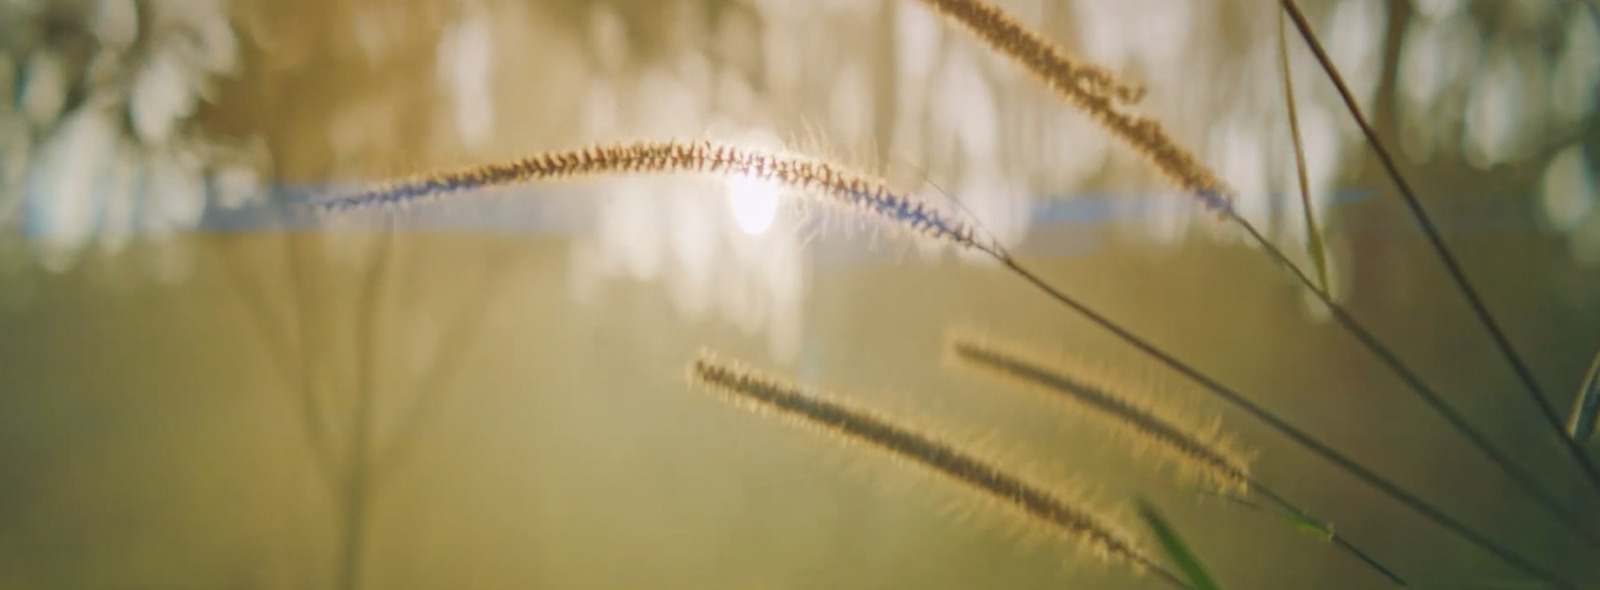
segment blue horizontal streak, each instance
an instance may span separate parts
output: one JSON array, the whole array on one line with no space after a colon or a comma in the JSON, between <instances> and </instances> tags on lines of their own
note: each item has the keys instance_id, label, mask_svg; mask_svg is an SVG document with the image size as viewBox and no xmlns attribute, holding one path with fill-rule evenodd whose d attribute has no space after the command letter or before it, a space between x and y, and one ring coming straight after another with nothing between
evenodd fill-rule
<instances>
[{"instance_id":1,"label":"blue horizontal streak","mask_svg":"<svg viewBox=\"0 0 1600 590\"><path fill-rule=\"evenodd\" d=\"M569 236L589 233L595 228L599 201L540 188L515 188L453 198L447 202L434 202L386 212L358 212L332 220L320 219L309 208L292 205L260 205L231 210L212 208L197 231L214 232L306 231L393 227L405 231L479 232ZM1156 200L1178 198L1171 194L1155 194L1145 197L1123 194L1080 194L1038 199L1029 215L1031 228L1113 225L1148 217ZM315 194L339 194L326 188L287 187L280 192L288 203L311 203ZM1375 196L1375 190L1337 192L1329 206L1337 208Z\"/></svg>"}]
</instances>

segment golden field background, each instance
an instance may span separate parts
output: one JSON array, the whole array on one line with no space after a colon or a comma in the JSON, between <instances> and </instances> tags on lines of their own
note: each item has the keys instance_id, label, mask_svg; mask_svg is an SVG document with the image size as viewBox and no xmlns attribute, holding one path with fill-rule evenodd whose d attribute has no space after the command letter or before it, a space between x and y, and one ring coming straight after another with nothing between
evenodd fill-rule
<instances>
[{"instance_id":1,"label":"golden field background","mask_svg":"<svg viewBox=\"0 0 1600 590\"><path fill-rule=\"evenodd\" d=\"M583 211L570 226L512 217L493 229L442 228L423 209L394 223L403 232L274 230L276 187L335 185L606 140L683 135L775 141L866 165L930 198L956 197L1064 289L1501 540L1575 576L1597 574L1588 555L1312 305L1259 254L1192 207L1023 75L908 2L503 2L297 1L216 3L236 38L237 62L167 144L129 122L118 147L152 171L170 154L207 153L184 141L247 146L259 188L240 204L217 198L221 166L207 163L204 216L110 246L107 207L82 206L110 189L40 188L51 139L91 90L68 92L57 123L17 105L6 122L28 121L5 154L33 153L7 196L0 352L0 588L339 588L343 514L332 478L318 470L296 401L309 391L326 405L330 448L344 454L367 391L375 451L411 439L371 495L359 567L362 588L686 587L761 588L1155 587L1155 583L1078 558L1067 543L1022 544L1005 517L893 462L715 402L686 386L683 367L703 345L887 407L914 408L1113 506L1142 495L1163 507L1230 588L1374 588L1382 581L1350 558L1274 519L1152 482L1164 477L1040 401L939 366L945 328L960 324L1109 359L1193 414L1218 417L1260 456L1257 473L1424 587L1522 588L1506 569L1236 413L1228 412L999 269L834 219L820 224L795 209L740 210L738 190L713 181L617 180L511 192L443 210L489 211L520 199ZM1593 65L1577 57L1594 17L1573 3L1341 2L1304 3L1353 70L1370 61L1370 107L1479 289L1563 410L1596 349L1596 238ZM1433 258L1315 67L1291 39L1309 151L1343 301L1465 413L1583 511L1600 512ZM1293 250L1302 238L1274 51L1276 13L1244 2L1078 2L1001 2L1052 37L1148 84L1148 106L1244 192L1243 209ZM1406 57L1411 38L1459 40L1474 30L1469 60L1429 92ZM1108 195L1117 218L1041 223L1033 212ZM140 34L157 38L193 2L139 6ZM17 72L66 33L5 43ZM54 31L94 14L94 2L51 7ZM416 399L431 399L415 432L401 426ZM1333 204L1334 190L1377 192L1352 204ZM137 43L125 67L144 73ZM216 221L243 218L249 232Z\"/></svg>"}]
</instances>

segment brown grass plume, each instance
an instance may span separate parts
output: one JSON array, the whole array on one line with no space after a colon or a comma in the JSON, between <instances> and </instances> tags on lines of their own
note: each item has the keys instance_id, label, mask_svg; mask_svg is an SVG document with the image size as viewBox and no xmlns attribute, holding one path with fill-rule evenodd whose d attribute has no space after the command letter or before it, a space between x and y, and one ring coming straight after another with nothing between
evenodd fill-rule
<instances>
[{"instance_id":1,"label":"brown grass plume","mask_svg":"<svg viewBox=\"0 0 1600 590\"><path fill-rule=\"evenodd\" d=\"M764 150L704 140L642 140L570 150L547 152L512 161L426 174L347 196L315 203L316 209L325 214L403 207L471 190L580 177L613 177L631 175L709 175L721 177L740 176L774 183L785 188L825 197L823 201L862 211L923 236L999 256L1000 249L992 241L978 236L973 226L913 196L890 189L884 180L823 159L789 152Z\"/></svg>"},{"instance_id":2,"label":"brown grass plume","mask_svg":"<svg viewBox=\"0 0 1600 590\"><path fill-rule=\"evenodd\" d=\"M1093 511L1063 499L1062 495L1014 474L946 440L867 409L859 408L823 393L806 390L775 377L756 372L737 363L722 360L713 353L705 352L689 366L691 381L720 395L724 401L756 411L775 413L851 442L862 443L927 469L992 498L1077 541L1096 554L1127 565L1138 571L1149 569L1166 579L1171 576L1156 565L1130 536L1118 531L1108 520Z\"/></svg>"},{"instance_id":3,"label":"brown grass plume","mask_svg":"<svg viewBox=\"0 0 1600 590\"><path fill-rule=\"evenodd\" d=\"M1002 10L983 0L920 0L924 5L970 32L999 54L1007 56L1044 83L1067 102L1084 112L1104 130L1139 153L1170 181L1199 199L1209 209L1220 212L1230 210L1235 192L1209 168L1168 134L1157 120L1123 110L1122 105L1137 102L1144 94L1143 89L1118 80L1115 74L1103 68L1073 59L1041 35L1023 26Z\"/></svg>"},{"instance_id":4,"label":"brown grass plume","mask_svg":"<svg viewBox=\"0 0 1600 590\"><path fill-rule=\"evenodd\" d=\"M995 52L1012 57L1029 72L1059 92L1098 96L1128 104L1138 103L1145 94L1144 88L1122 81L1113 72L1096 65L1079 61L1041 35L1025 27L999 8L982 0L920 0L931 10L964 27Z\"/></svg>"},{"instance_id":5,"label":"brown grass plume","mask_svg":"<svg viewBox=\"0 0 1600 590\"><path fill-rule=\"evenodd\" d=\"M1154 401L1134 393L1139 390L1114 372L1080 363L1076 366L1065 366L1060 362L1048 362L1019 345L961 332L953 332L947 342L947 359L953 365L974 370L1042 392L1092 414L1095 423L1104 425L1118 432L1130 444L1158 450L1185 473L1226 492L1241 493L1249 491L1249 460L1230 447L1216 426L1202 428L1186 424Z\"/></svg>"}]
</instances>

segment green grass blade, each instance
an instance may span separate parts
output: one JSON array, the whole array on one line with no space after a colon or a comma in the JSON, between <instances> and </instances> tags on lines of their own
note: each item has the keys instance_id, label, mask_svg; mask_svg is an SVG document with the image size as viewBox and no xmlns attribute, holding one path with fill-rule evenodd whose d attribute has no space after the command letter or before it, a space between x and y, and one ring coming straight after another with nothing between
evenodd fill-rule
<instances>
[{"instance_id":1,"label":"green grass blade","mask_svg":"<svg viewBox=\"0 0 1600 590\"><path fill-rule=\"evenodd\" d=\"M1597 353L1578 392L1567 427L1568 435L1576 442L1586 442L1594 438L1596 420L1600 417L1600 353Z\"/></svg>"},{"instance_id":2,"label":"green grass blade","mask_svg":"<svg viewBox=\"0 0 1600 590\"><path fill-rule=\"evenodd\" d=\"M1288 523L1295 529L1324 541L1332 541L1335 535L1329 527L1310 518L1289 510L1267 506L1236 494L1223 492L1200 486L1190 486L1168 481L1156 480L1155 483L1180 491L1216 497L1245 508L1274 515Z\"/></svg>"},{"instance_id":3,"label":"green grass blade","mask_svg":"<svg viewBox=\"0 0 1600 590\"><path fill-rule=\"evenodd\" d=\"M1306 229L1308 254L1315 266L1320 287L1324 293L1329 293L1330 283L1323 237L1316 221L1309 192L1308 177L1296 107L1287 42L1287 12L1280 6L1279 15L1278 41L1281 69L1284 85L1284 93L1294 149L1298 180Z\"/></svg>"},{"instance_id":4,"label":"green grass blade","mask_svg":"<svg viewBox=\"0 0 1600 590\"><path fill-rule=\"evenodd\" d=\"M1312 536L1316 537L1325 542L1331 542L1335 534L1324 525L1301 515L1290 513L1285 513L1282 517L1297 529Z\"/></svg>"},{"instance_id":5,"label":"green grass blade","mask_svg":"<svg viewBox=\"0 0 1600 590\"><path fill-rule=\"evenodd\" d=\"M1210 575L1194 553L1165 519L1154 505L1146 501L1139 501L1141 515L1158 539L1165 553L1184 575L1195 590L1222 590Z\"/></svg>"}]
</instances>

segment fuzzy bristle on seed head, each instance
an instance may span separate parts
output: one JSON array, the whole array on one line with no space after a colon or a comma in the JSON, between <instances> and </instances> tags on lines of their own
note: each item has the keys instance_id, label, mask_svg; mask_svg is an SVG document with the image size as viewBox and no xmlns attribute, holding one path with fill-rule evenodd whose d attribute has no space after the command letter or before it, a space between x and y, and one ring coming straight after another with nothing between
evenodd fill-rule
<instances>
[{"instance_id":1,"label":"fuzzy bristle on seed head","mask_svg":"<svg viewBox=\"0 0 1600 590\"><path fill-rule=\"evenodd\" d=\"M1145 88L1124 82L1107 69L1072 58L1062 49L1039 34L1026 28L999 8L983 0L921 0L928 8L965 28L995 52L1013 57L1029 72L1060 92L1086 93L1130 104L1139 102L1145 95Z\"/></svg>"},{"instance_id":2,"label":"fuzzy bristle on seed head","mask_svg":"<svg viewBox=\"0 0 1600 590\"><path fill-rule=\"evenodd\" d=\"M848 442L863 444L953 480L1076 541L1095 555L1140 571L1154 564L1135 541L1101 514L1065 499L1061 494L1027 480L925 430L834 398L824 393L805 390L778 377L763 374L704 351L689 367L691 381L736 405L764 413L775 413Z\"/></svg>"},{"instance_id":3,"label":"fuzzy bristle on seed head","mask_svg":"<svg viewBox=\"0 0 1600 590\"><path fill-rule=\"evenodd\" d=\"M638 141L539 154L519 160L429 174L315 204L317 211L328 215L364 210L401 207L475 189L580 177L610 177L632 175L703 175L751 178L820 197L823 202L844 206L931 239L1000 256L1001 249L990 240L980 237L972 225L911 195L891 190L883 180L827 161L795 153L765 150L703 140L673 140L665 141Z\"/></svg>"},{"instance_id":4,"label":"fuzzy bristle on seed head","mask_svg":"<svg viewBox=\"0 0 1600 590\"><path fill-rule=\"evenodd\" d=\"M1042 392L1085 412L1086 421L1107 427L1136 450L1151 449L1158 451L1184 474L1222 491L1233 493L1247 493L1251 481L1248 456L1232 448L1216 420L1202 426L1189 423L1145 393L1132 381L1109 367L1058 359L1049 360L1021 345L962 330L952 330L947 338L945 359L948 364L1019 384L1026 388Z\"/></svg>"},{"instance_id":5,"label":"fuzzy bristle on seed head","mask_svg":"<svg viewBox=\"0 0 1600 590\"><path fill-rule=\"evenodd\" d=\"M1128 111L1125 107L1137 102L1144 94L1143 89L1120 81L1114 73L1095 65L1072 59L1038 33L1028 29L1006 13L985 0L920 0L924 5L970 32L999 54L1006 56L1039 79L1059 97L1086 114L1105 131L1143 156L1163 176L1186 192L1209 210L1226 218L1232 211L1236 193L1196 157L1170 136L1157 120Z\"/></svg>"}]
</instances>

